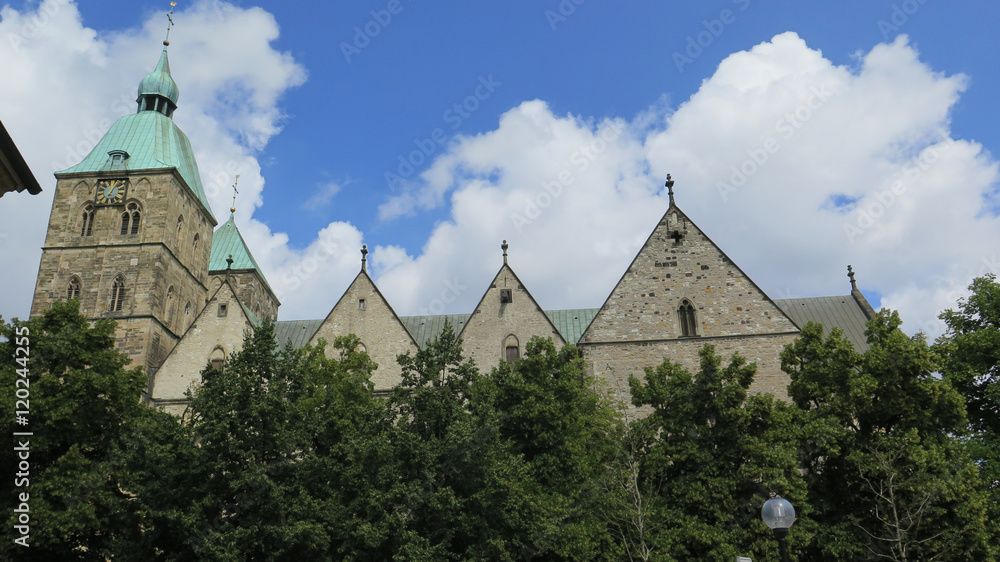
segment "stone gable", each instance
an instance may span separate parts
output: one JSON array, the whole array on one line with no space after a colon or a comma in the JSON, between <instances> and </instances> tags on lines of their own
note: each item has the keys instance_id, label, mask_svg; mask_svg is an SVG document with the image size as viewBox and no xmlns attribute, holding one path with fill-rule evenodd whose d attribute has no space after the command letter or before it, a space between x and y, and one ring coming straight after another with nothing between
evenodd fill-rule
<instances>
[{"instance_id":1,"label":"stone gable","mask_svg":"<svg viewBox=\"0 0 1000 562\"><path fill-rule=\"evenodd\" d=\"M201 382L201 373L214 357L228 360L230 355L241 350L246 330L253 330L253 325L234 289L229 282L223 282L179 342L171 351L155 374L149 393L154 406L179 416L189 404L184 392L195 387Z\"/></svg>"},{"instance_id":2,"label":"stone gable","mask_svg":"<svg viewBox=\"0 0 1000 562\"><path fill-rule=\"evenodd\" d=\"M680 310L686 300L694 310L697 337L713 337L787 333L799 331L793 322L685 215L673 204L662 218L582 337L580 343L670 340L683 337Z\"/></svg>"},{"instance_id":3,"label":"stone gable","mask_svg":"<svg viewBox=\"0 0 1000 562\"><path fill-rule=\"evenodd\" d=\"M321 339L327 342L327 357L334 357L332 344L337 337L353 334L360 339L365 350L379 366L371 378L376 391L386 391L401 382L401 370L396 360L397 356L409 352L415 354L419 348L396 314L366 272L362 270L330 312L309 343L316 346Z\"/></svg>"},{"instance_id":4,"label":"stone gable","mask_svg":"<svg viewBox=\"0 0 1000 562\"><path fill-rule=\"evenodd\" d=\"M487 372L507 356L507 347L517 346L517 357L523 357L526 343L534 336L552 339L558 349L566 343L558 331L510 267L504 263L460 333L462 339L465 356L473 359L482 372Z\"/></svg>"}]
</instances>

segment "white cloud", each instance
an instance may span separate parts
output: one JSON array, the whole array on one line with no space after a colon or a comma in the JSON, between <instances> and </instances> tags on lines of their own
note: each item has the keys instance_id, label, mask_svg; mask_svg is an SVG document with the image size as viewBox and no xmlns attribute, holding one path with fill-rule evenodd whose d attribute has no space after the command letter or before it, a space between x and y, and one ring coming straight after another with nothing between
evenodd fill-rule
<instances>
[{"instance_id":1,"label":"white cloud","mask_svg":"<svg viewBox=\"0 0 1000 562\"><path fill-rule=\"evenodd\" d=\"M544 308L599 307L667 207L662 178L672 172L679 205L759 284L774 297L847 294L846 264L853 263L862 289L885 295L882 304L900 309L911 330L935 331L934 316L959 296L972 275L999 268L992 244L1000 232L988 195L997 185L998 165L976 142L951 138L948 116L966 86L967 78L934 73L903 37L858 56L853 67L836 66L791 32L743 52L730 54L692 97L674 108L662 97L637 117L555 115L544 101L526 101L503 114L495 130L454 138L429 167L379 208L383 219L445 207L451 216L437 225L418 253L409 256L402 247L374 242L369 261L383 292L399 314L470 312L501 264L500 242L510 242L510 263ZM262 10L204 0L177 14L170 57L182 97L175 118L192 140L212 206L224 221L235 174L240 174L236 221L282 302L281 319L324 317L360 268L361 231L347 222L332 222L305 248L293 248L286 236L253 219L253 211L268 199L256 152L282 127L281 94L305 81L305 72L288 54L275 51L269 43L279 32L273 17ZM0 115L46 190L38 197L7 195L0 207L0 261L3 265L0 310L7 316L27 313L54 182L51 172L77 162L118 116L132 111L138 77L153 66L164 27L162 13L151 16L139 29L101 36L84 26L73 3L46 0L37 9L47 16L30 34L24 31L37 15L4 8L0 15L0 63L6 74L0 89ZM340 184L330 183L315 195L328 201ZM831 202L852 200L854 207L839 207Z\"/></svg>"},{"instance_id":2,"label":"white cloud","mask_svg":"<svg viewBox=\"0 0 1000 562\"><path fill-rule=\"evenodd\" d=\"M659 106L629 123L554 115L542 101L527 102L503 115L495 131L460 139L420 177L421 183L406 193L421 208L440 206L450 194L451 220L437 226L421 254L385 270L378 282L401 314L419 312L438 297L444 279L470 286L447 310L470 311L500 264L499 241L510 239L512 265L545 308L599 306L667 207L661 180L669 171L675 177L678 204L774 298L847 294L846 264L854 265L862 289L884 295L883 305L900 309L910 331L939 332L935 314L953 303L973 274L984 272L1000 230L1000 221L985 209L983 198L997 184L997 165L976 142L951 139L948 118L967 82L964 76L944 76L929 69L903 37L858 56L856 68L837 67L793 33L784 33L746 52L730 54L692 97L671 113ZM829 203L835 196L858 200L850 213ZM546 183L554 193L560 172L569 180L555 198L544 191ZM599 151L602 133L611 141Z\"/></svg>"}]
</instances>

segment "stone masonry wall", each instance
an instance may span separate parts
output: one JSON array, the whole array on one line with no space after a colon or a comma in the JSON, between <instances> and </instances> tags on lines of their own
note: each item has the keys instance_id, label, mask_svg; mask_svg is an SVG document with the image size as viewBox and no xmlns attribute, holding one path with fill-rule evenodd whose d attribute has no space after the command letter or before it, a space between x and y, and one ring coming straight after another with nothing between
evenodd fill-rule
<instances>
[{"instance_id":1,"label":"stone masonry wall","mask_svg":"<svg viewBox=\"0 0 1000 562\"><path fill-rule=\"evenodd\" d=\"M788 400L787 387L790 378L780 369L780 352L797 338L796 334L719 338L693 338L656 342L619 342L596 345L580 345L588 367L614 397L627 405L629 414L643 416L649 413L649 409L637 409L631 405L628 379L630 375L644 380L644 367L657 367L666 358L681 364L692 373L697 373L700 368L699 351L707 344L714 345L716 355L723 357L723 365L727 364L733 354L738 353L748 361L757 363L757 372L750 391L756 393L769 393L782 400Z\"/></svg>"},{"instance_id":2,"label":"stone masonry wall","mask_svg":"<svg viewBox=\"0 0 1000 562\"><path fill-rule=\"evenodd\" d=\"M505 358L505 342L512 334L516 339L519 349L519 356L523 357L526 345L532 336L551 337L557 349L566 344L561 336L509 266L505 264L494 279L461 333L465 355L473 360L483 373L487 373ZM501 303L501 292L504 288L511 290L512 303Z\"/></svg>"},{"instance_id":3,"label":"stone masonry wall","mask_svg":"<svg viewBox=\"0 0 1000 562\"><path fill-rule=\"evenodd\" d=\"M96 207L91 236L81 236L84 207L94 201L98 176L91 174L62 176L58 179L31 310L32 317L41 314L56 300L65 300L70 282L75 276L81 283L81 312L90 319L110 317L121 323L119 344L133 360L133 365L154 369L186 329L204 303L213 220L207 217L173 171L132 177L124 203L135 201L141 205L140 229L136 235L120 234L123 206ZM126 291L122 311L110 311L112 286L117 275L124 277ZM194 234L200 239L194 244Z\"/></svg>"},{"instance_id":4,"label":"stone masonry wall","mask_svg":"<svg viewBox=\"0 0 1000 562\"><path fill-rule=\"evenodd\" d=\"M684 298L689 300L695 308L699 336L725 336L792 332L798 329L708 237L674 206L664 216L582 338L581 343L596 342L657 340L677 338L682 336L678 311ZM679 242L675 242L671 235L675 231L683 235Z\"/></svg>"},{"instance_id":5,"label":"stone masonry wall","mask_svg":"<svg viewBox=\"0 0 1000 562\"><path fill-rule=\"evenodd\" d=\"M379 292L366 272L361 272L352 283L340 300L334 307L310 342L314 346L323 338L327 343L327 357L336 357L332 345L336 337L354 334L359 338L368 354L379 365L372 378L376 391L387 391L401 381L401 370L396 360L397 356L406 352L417 353L418 347L389 305ZM363 298L363 308L360 302Z\"/></svg>"},{"instance_id":6,"label":"stone masonry wall","mask_svg":"<svg viewBox=\"0 0 1000 562\"><path fill-rule=\"evenodd\" d=\"M229 279L241 301L253 311L260 320L269 319L276 322L279 304L276 298L263 282L260 276L252 270L231 270L229 274ZM218 287L226 277L226 271L211 273L210 290Z\"/></svg>"},{"instance_id":7,"label":"stone masonry wall","mask_svg":"<svg viewBox=\"0 0 1000 562\"><path fill-rule=\"evenodd\" d=\"M183 393L201 383L201 372L209 362L214 350L219 347L227 360L231 354L241 350L245 331L253 328L240 305L233 288L228 284L224 283L199 315L181 341L172 351L157 371L150 393L155 406L176 414L181 413L188 402ZM224 316L220 315L220 304L226 307Z\"/></svg>"}]
</instances>

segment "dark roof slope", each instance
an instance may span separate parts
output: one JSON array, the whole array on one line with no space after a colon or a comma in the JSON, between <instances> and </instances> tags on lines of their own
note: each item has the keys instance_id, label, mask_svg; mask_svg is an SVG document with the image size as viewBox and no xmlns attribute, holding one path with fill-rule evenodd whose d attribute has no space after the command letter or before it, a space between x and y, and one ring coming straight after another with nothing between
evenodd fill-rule
<instances>
[{"instance_id":1,"label":"dark roof slope","mask_svg":"<svg viewBox=\"0 0 1000 562\"><path fill-rule=\"evenodd\" d=\"M841 329L846 337L854 346L856 351L862 353L868 350L865 334L866 323L869 318L852 295L844 296L783 299L773 301L801 329L810 321L824 324L824 334L828 335L833 327Z\"/></svg>"}]
</instances>

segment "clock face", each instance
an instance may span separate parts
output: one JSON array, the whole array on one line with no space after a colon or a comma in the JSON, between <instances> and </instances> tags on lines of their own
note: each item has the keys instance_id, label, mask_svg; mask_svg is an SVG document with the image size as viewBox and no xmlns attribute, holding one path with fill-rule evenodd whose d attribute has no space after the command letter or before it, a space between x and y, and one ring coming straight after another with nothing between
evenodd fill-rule
<instances>
[{"instance_id":1,"label":"clock face","mask_svg":"<svg viewBox=\"0 0 1000 562\"><path fill-rule=\"evenodd\" d=\"M123 203L128 184L127 179L102 179L97 181L97 191L95 203L99 205L119 205Z\"/></svg>"}]
</instances>

